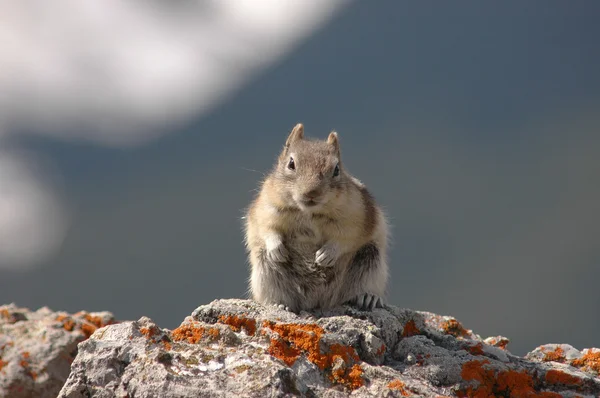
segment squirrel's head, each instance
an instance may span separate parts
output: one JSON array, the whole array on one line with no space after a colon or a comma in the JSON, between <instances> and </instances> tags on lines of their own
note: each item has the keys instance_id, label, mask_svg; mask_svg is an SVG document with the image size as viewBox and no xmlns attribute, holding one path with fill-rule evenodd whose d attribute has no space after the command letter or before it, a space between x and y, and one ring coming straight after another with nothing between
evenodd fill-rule
<instances>
[{"instance_id":1,"label":"squirrel's head","mask_svg":"<svg viewBox=\"0 0 600 398\"><path fill-rule=\"evenodd\" d=\"M348 179L342 168L338 136L336 132L331 132L326 140L315 140L305 139L303 125L298 123L291 132L280 155L276 166L275 175L279 182L290 205L297 207L304 211L316 211L324 206L333 199L342 194Z\"/></svg>"}]
</instances>

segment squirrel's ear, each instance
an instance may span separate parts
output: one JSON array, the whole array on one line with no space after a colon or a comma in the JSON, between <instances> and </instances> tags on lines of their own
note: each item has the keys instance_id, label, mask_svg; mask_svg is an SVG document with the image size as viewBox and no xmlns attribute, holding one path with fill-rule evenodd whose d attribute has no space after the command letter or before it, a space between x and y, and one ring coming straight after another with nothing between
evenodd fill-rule
<instances>
[{"instance_id":1,"label":"squirrel's ear","mask_svg":"<svg viewBox=\"0 0 600 398\"><path fill-rule=\"evenodd\" d=\"M339 143L338 136L337 132L333 131L329 134L327 141L328 144L334 146L335 150L338 152L339 152Z\"/></svg>"},{"instance_id":2,"label":"squirrel's ear","mask_svg":"<svg viewBox=\"0 0 600 398\"><path fill-rule=\"evenodd\" d=\"M304 133L303 123L298 123L292 130L286 141L285 148L289 147L295 141L303 139Z\"/></svg>"}]
</instances>

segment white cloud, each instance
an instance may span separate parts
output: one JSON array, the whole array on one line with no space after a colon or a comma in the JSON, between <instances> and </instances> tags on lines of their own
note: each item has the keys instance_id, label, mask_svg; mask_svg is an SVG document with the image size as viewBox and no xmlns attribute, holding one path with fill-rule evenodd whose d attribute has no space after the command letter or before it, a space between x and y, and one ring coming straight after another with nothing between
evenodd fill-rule
<instances>
[{"instance_id":1,"label":"white cloud","mask_svg":"<svg viewBox=\"0 0 600 398\"><path fill-rule=\"evenodd\" d=\"M47 166L29 154L14 151L10 152L0 151L0 268L15 268L31 266L36 264L46 256L51 254L60 244L64 236L66 226L63 209L54 188L54 184L50 184L54 179Z\"/></svg>"},{"instance_id":2,"label":"white cloud","mask_svg":"<svg viewBox=\"0 0 600 398\"><path fill-rule=\"evenodd\" d=\"M81 138L114 145L135 144L165 133L165 126L206 112L243 84L248 78L292 49L293 45L327 20L346 1L340 0L319 1L315 0L230 0L125 2L114 0L104 0L100 2L21 0L0 4L0 36L2 43L0 54L0 119L12 126L26 126L43 133L70 138Z\"/></svg>"},{"instance_id":3,"label":"white cloud","mask_svg":"<svg viewBox=\"0 0 600 398\"><path fill-rule=\"evenodd\" d=\"M20 130L71 140L84 140L112 146L127 146L141 144L168 132L170 126L201 115L217 105L261 70L292 50L296 44L328 20L347 0L240 0L148 1L128 2L105 0L93 2L76 0L14 0L0 3L0 148L5 147L6 139ZM4 149L0 159L0 266L8 264L29 265L56 249L64 230L57 200L43 176L28 169L28 159Z\"/></svg>"}]
</instances>

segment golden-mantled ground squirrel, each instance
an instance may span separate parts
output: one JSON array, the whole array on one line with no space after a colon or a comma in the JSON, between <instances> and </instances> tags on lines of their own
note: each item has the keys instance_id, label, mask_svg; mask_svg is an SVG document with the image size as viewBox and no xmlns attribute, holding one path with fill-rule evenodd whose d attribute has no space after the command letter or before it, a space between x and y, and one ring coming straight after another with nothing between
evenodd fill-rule
<instances>
[{"instance_id":1,"label":"golden-mantled ground squirrel","mask_svg":"<svg viewBox=\"0 0 600 398\"><path fill-rule=\"evenodd\" d=\"M304 139L303 124L297 124L291 132L273 170L264 180L260 191L248 210L245 219L245 239L251 265L250 290L254 300L264 304L276 304L295 312L319 308L325 309L349 302L364 310L382 306L388 277L388 268L386 259L388 226L384 215L364 185L345 170L341 162L340 149L337 132L331 132L326 141Z\"/></svg>"}]
</instances>

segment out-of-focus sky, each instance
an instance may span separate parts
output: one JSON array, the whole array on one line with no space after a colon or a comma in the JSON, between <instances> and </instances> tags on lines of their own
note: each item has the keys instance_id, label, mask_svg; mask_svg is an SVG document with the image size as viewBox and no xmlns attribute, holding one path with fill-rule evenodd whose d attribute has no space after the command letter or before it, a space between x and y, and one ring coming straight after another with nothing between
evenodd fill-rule
<instances>
[{"instance_id":1,"label":"out-of-focus sky","mask_svg":"<svg viewBox=\"0 0 600 398\"><path fill-rule=\"evenodd\" d=\"M566 342L580 348L600 345L600 100L599 3L592 0L570 3L551 1L477 3L322 1L193 1L124 3L108 0L95 4L69 0L56 3L28 0L0 4L0 302L73 311L111 310L119 319L137 319L145 314L164 327L174 327L197 306L218 298L245 297L248 268L243 246L241 217L264 173L269 170L293 124L303 121L307 135L324 138L331 129L339 131L346 168L368 185L391 219L393 236L388 303L454 316L483 337L500 334L511 338L510 350L520 355L542 343Z\"/></svg>"}]
</instances>

